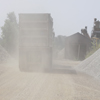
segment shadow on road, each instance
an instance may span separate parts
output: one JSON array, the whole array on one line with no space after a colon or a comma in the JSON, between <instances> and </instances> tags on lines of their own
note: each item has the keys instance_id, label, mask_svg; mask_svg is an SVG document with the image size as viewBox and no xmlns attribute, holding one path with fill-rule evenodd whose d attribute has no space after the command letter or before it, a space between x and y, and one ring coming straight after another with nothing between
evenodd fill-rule
<instances>
[{"instance_id":1,"label":"shadow on road","mask_svg":"<svg viewBox=\"0 0 100 100\"><path fill-rule=\"evenodd\" d=\"M53 65L52 68L45 69L45 71L43 72L48 73L61 74L77 74L77 73L71 66L67 66L57 65Z\"/></svg>"},{"instance_id":2,"label":"shadow on road","mask_svg":"<svg viewBox=\"0 0 100 100\"><path fill-rule=\"evenodd\" d=\"M21 72L26 72L30 73L34 72L38 73L36 72L43 73L47 73L60 74L77 74L77 72L70 66L54 65L51 67L50 67L39 69L41 68L34 69L34 67L30 69L27 68L25 71L25 69L23 70L20 69Z\"/></svg>"}]
</instances>

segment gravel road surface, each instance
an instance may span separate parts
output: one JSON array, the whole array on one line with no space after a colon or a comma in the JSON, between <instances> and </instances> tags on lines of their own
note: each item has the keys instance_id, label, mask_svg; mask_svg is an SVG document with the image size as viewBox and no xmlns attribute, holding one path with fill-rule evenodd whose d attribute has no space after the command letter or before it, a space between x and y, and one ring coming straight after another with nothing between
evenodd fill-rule
<instances>
[{"instance_id":1,"label":"gravel road surface","mask_svg":"<svg viewBox=\"0 0 100 100\"><path fill-rule=\"evenodd\" d=\"M20 72L18 68L18 66L12 65L6 66L6 68L5 69L1 64L0 69L2 72L1 74L0 75L0 100L100 100L100 86L99 81L98 81L90 76L87 75L83 73L77 72L73 69L73 67L65 67L58 65L61 66L57 68L57 65L53 70L49 71L44 72L46 73L38 72L30 72L32 73L26 72ZM3 67L3 71L2 70L2 66Z\"/></svg>"}]
</instances>

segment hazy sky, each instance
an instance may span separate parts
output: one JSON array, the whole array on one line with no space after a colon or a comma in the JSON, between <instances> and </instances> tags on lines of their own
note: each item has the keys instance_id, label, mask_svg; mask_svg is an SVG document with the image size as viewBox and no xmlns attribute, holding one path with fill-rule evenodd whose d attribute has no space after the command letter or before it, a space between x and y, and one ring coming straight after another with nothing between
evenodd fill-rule
<instances>
[{"instance_id":1,"label":"hazy sky","mask_svg":"<svg viewBox=\"0 0 100 100\"><path fill-rule=\"evenodd\" d=\"M90 35L92 29L93 23L93 21L95 17L99 19L100 21L100 0L0 0L0 27L3 26L5 20L7 16L7 13L14 11L18 19L18 14L21 13L51 13L52 18L53 16L54 24L54 30L56 35L64 35L68 36L77 32L80 32L81 28L84 28L84 26L88 26L88 31Z\"/></svg>"}]
</instances>

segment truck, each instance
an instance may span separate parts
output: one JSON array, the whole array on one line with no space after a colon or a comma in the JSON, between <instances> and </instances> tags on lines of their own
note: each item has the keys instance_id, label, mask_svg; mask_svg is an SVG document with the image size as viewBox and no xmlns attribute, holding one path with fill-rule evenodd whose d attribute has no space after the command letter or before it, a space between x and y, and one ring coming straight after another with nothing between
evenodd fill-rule
<instances>
[{"instance_id":1,"label":"truck","mask_svg":"<svg viewBox=\"0 0 100 100\"><path fill-rule=\"evenodd\" d=\"M52 64L52 55L53 41L54 37L53 26L53 20L50 14L48 13L34 13L36 14L32 13L34 14L19 14L19 69L22 71L36 71L43 70L47 68L51 68Z\"/></svg>"}]
</instances>

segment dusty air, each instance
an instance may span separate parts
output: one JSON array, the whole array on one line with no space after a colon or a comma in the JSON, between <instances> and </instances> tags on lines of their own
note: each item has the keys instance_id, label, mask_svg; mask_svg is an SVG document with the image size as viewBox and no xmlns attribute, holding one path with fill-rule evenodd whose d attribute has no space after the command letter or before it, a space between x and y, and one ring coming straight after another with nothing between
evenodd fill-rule
<instances>
[{"instance_id":1,"label":"dusty air","mask_svg":"<svg viewBox=\"0 0 100 100\"><path fill-rule=\"evenodd\" d=\"M18 23L14 12L12 12L7 15L7 19L5 21L4 26L1 27L1 31L2 31L0 43L1 43L0 48L0 100L100 100L100 44L100 21L96 18L94 18L93 22L93 26L91 30L91 35L88 31L88 26L83 26L85 27L77 31L79 31L68 36L60 35L57 36L55 31L54 30L54 20L51 14L52 13L19 13L18 18Z\"/></svg>"}]
</instances>

